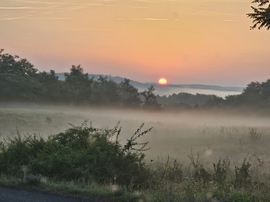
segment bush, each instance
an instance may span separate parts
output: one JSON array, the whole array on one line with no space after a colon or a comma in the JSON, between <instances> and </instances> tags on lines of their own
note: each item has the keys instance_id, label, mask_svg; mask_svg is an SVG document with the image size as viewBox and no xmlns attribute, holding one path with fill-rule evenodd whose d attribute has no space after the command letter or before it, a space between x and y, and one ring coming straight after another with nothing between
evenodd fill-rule
<instances>
[{"instance_id":1,"label":"bush","mask_svg":"<svg viewBox=\"0 0 270 202\"><path fill-rule=\"evenodd\" d=\"M36 136L28 136L23 138L19 136L1 143L0 164L0 172L5 174L14 175L22 175L22 166L27 166L30 172L33 176L40 175L56 180L88 182L94 181L100 183L113 183L130 188L139 188L146 185L150 176L150 170L144 165L144 152L148 143L137 143L138 138L149 132L152 128L142 131L143 123L138 129L123 146L119 144L118 139L121 129L118 125L112 129L103 130L89 126L85 122L80 126L73 126L64 132L55 135L51 135L46 141L41 138L37 139ZM110 141L114 137L116 141Z\"/></svg>"},{"instance_id":2,"label":"bush","mask_svg":"<svg viewBox=\"0 0 270 202\"><path fill-rule=\"evenodd\" d=\"M34 136L30 136L30 135L23 138L19 132L17 130L17 135L14 137L0 142L0 173L3 173L17 177L23 177L23 172L22 167L29 164L30 160L37 157L37 153L44 147L45 143L44 139L42 138L37 139L35 135Z\"/></svg>"}]
</instances>

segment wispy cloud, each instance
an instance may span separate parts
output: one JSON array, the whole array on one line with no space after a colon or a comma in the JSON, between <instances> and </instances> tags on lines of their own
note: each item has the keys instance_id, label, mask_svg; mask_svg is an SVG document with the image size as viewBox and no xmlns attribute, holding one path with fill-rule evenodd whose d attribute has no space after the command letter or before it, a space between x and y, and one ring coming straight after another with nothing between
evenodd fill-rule
<instances>
[{"instance_id":1,"label":"wispy cloud","mask_svg":"<svg viewBox=\"0 0 270 202\"><path fill-rule=\"evenodd\" d=\"M111 29L103 29L89 28L75 28L73 29L66 29L69 31L103 31L101 32L106 31L104 32L111 31L115 31Z\"/></svg>"},{"instance_id":2,"label":"wispy cloud","mask_svg":"<svg viewBox=\"0 0 270 202\"><path fill-rule=\"evenodd\" d=\"M148 17L144 18L115 18L115 20L122 21L167 21L170 19L164 18L153 18Z\"/></svg>"},{"instance_id":3,"label":"wispy cloud","mask_svg":"<svg viewBox=\"0 0 270 202\"><path fill-rule=\"evenodd\" d=\"M33 7L19 6L13 7L9 6L11 7L4 6L0 6L0 10L24 10L33 9Z\"/></svg>"},{"instance_id":4,"label":"wispy cloud","mask_svg":"<svg viewBox=\"0 0 270 202\"><path fill-rule=\"evenodd\" d=\"M221 12L209 11L201 10L193 13L191 14L196 15L211 16L218 16L216 15L221 16L219 15L227 16L231 16L242 15L238 13Z\"/></svg>"},{"instance_id":5,"label":"wispy cloud","mask_svg":"<svg viewBox=\"0 0 270 202\"><path fill-rule=\"evenodd\" d=\"M25 0L13 0L20 3L41 4L39 5L42 5L47 6L55 5L62 6L112 6L114 5L107 3L113 1L96 1L96 3L91 3L87 2L85 3L75 2L70 2L54 1L41 1Z\"/></svg>"},{"instance_id":6,"label":"wispy cloud","mask_svg":"<svg viewBox=\"0 0 270 202\"><path fill-rule=\"evenodd\" d=\"M29 17L27 16L19 16L17 17L0 17L0 21L7 21L18 20L22 19L26 17Z\"/></svg>"},{"instance_id":7,"label":"wispy cloud","mask_svg":"<svg viewBox=\"0 0 270 202\"><path fill-rule=\"evenodd\" d=\"M143 20L148 21L166 21L169 19L163 18L143 18Z\"/></svg>"},{"instance_id":8,"label":"wispy cloud","mask_svg":"<svg viewBox=\"0 0 270 202\"><path fill-rule=\"evenodd\" d=\"M235 22L235 20L229 19L226 19L222 21L226 22Z\"/></svg>"},{"instance_id":9,"label":"wispy cloud","mask_svg":"<svg viewBox=\"0 0 270 202\"><path fill-rule=\"evenodd\" d=\"M77 18L73 18L59 17L30 17L26 19L39 20L72 20Z\"/></svg>"},{"instance_id":10,"label":"wispy cloud","mask_svg":"<svg viewBox=\"0 0 270 202\"><path fill-rule=\"evenodd\" d=\"M89 7L104 7L113 6L111 1L105 1L93 0L89 2L85 0L78 1L72 0L74 1L68 0L63 1L41 0L0 0L0 11L4 11L0 15L0 21L9 20L33 19L36 20L40 19L43 20L64 20L75 19L70 17L63 13L71 12L79 10L87 9ZM24 11L26 12L19 12L19 10ZM4 17L3 14L8 14ZM59 15L53 15L57 13ZM31 13L27 13L30 11Z\"/></svg>"}]
</instances>

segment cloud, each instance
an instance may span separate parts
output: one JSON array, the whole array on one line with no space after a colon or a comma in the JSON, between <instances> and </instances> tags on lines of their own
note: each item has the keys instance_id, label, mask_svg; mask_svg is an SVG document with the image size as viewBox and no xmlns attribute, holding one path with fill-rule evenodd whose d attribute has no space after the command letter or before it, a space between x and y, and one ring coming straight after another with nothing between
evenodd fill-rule
<instances>
[{"instance_id":1,"label":"cloud","mask_svg":"<svg viewBox=\"0 0 270 202\"><path fill-rule=\"evenodd\" d=\"M103 29L89 28L76 28L72 29L68 29L68 30L75 31L114 31L111 29Z\"/></svg>"},{"instance_id":2,"label":"cloud","mask_svg":"<svg viewBox=\"0 0 270 202\"><path fill-rule=\"evenodd\" d=\"M47 19L48 20L69 20L75 18L69 18L65 15L59 14L61 15L54 16L55 13L65 13L74 11L79 10L86 9L93 6L100 7L105 7L112 6L109 1L100 2L99 0L91 1L90 2L85 0L78 1L72 0L59 1L31 0L1 0L0 7L0 11L5 11L7 15L3 16L4 12L0 14L0 21L9 20L18 20L22 19L26 20L30 19L39 20L37 19L43 20ZM19 11L25 11L20 13Z\"/></svg>"},{"instance_id":3,"label":"cloud","mask_svg":"<svg viewBox=\"0 0 270 202\"><path fill-rule=\"evenodd\" d=\"M36 0L38 1L30 0L13 0L14 2L23 3L37 4L52 5L69 5L74 3L63 2L51 1L40 1Z\"/></svg>"},{"instance_id":4,"label":"cloud","mask_svg":"<svg viewBox=\"0 0 270 202\"><path fill-rule=\"evenodd\" d=\"M19 16L17 17L0 17L0 21L6 21L17 20L22 19L28 16Z\"/></svg>"},{"instance_id":5,"label":"cloud","mask_svg":"<svg viewBox=\"0 0 270 202\"><path fill-rule=\"evenodd\" d=\"M114 6L111 4L107 4L114 1L96 1L96 3L82 3L74 1L75 2L69 2L53 1L41 1L25 0L13 0L20 3L41 4L51 6L49 5L65 6Z\"/></svg>"},{"instance_id":6,"label":"cloud","mask_svg":"<svg viewBox=\"0 0 270 202\"><path fill-rule=\"evenodd\" d=\"M226 22L234 22L236 20L228 19L226 19L222 21Z\"/></svg>"},{"instance_id":7,"label":"cloud","mask_svg":"<svg viewBox=\"0 0 270 202\"><path fill-rule=\"evenodd\" d=\"M41 18L31 18L34 19L39 19L52 20L72 20L76 18L71 18L57 17L47 17L49 18L43 17L45 18L39 17Z\"/></svg>"},{"instance_id":8,"label":"cloud","mask_svg":"<svg viewBox=\"0 0 270 202\"><path fill-rule=\"evenodd\" d=\"M146 17L148 18L115 18L115 20L122 21L130 21L128 20L133 21L167 21L170 19L164 18L152 18Z\"/></svg>"},{"instance_id":9,"label":"cloud","mask_svg":"<svg viewBox=\"0 0 270 202\"><path fill-rule=\"evenodd\" d=\"M169 19L163 18L143 18L143 20L148 21L166 21Z\"/></svg>"},{"instance_id":10,"label":"cloud","mask_svg":"<svg viewBox=\"0 0 270 202\"><path fill-rule=\"evenodd\" d=\"M11 7L0 6L0 10L26 10L33 9L33 7L19 6L13 7L9 6Z\"/></svg>"}]
</instances>

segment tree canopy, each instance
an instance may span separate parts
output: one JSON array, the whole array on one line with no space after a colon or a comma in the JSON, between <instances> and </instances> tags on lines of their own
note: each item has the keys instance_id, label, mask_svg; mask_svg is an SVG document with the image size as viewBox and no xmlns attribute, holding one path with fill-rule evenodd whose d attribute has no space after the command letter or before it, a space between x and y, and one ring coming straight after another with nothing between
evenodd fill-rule
<instances>
[{"instance_id":1,"label":"tree canopy","mask_svg":"<svg viewBox=\"0 0 270 202\"><path fill-rule=\"evenodd\" d=\"M255 29L256 28L260 29L264 27L268 30L270 29L270 4L269 0L255 0L251 2L258 5L257 6L257 7L252 6L251 8L253 9L253 13L248 13L247 16L253 20L253 24L251 27L251 29Z\"/></svg>"},{"instance_id":2,"label":"tree canopy","mask_svg":"<svg viewBox=\"0 0 270 202\"><path fill-rule=\"evenodd\" d=\"M138 90L130 84L130 80L124 79L121 83L117 83L109 78L100 76L98 79L91 78L88 73L84 73L83 68L79 65L74 65L70 68L70 72L64 74L64 80L60 80L53 69L49 72L41 72L25 59L5 53L3 49L0 50L0 101L13 102L28 102L51 103L76 104L93 105L103 105L121 107L136 108L140 107L147 108L157 107L156 98L153 87L144 102L142 98L146 91L139 94Z\"/></svg>"}]
</instances>

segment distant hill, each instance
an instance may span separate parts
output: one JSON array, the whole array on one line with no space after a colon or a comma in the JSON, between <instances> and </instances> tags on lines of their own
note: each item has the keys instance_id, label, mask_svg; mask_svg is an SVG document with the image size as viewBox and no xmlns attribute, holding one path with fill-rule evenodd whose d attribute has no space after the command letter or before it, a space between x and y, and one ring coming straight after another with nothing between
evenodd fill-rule
<instances>
[{"instance_id":1,"label":"distant hill","mask_svg":"<svg viewBox=\"0 0 270 202\"><path fill-rule=\"evenodd\" d=\"M160 86L160 85L156 83L152 83L148 82L144 83L138 82L139 81L130 80L130 83L140 91L146 90L146 89L152 85L155 87L155 92L161 96L165 96L164 95L168 96L173 94L183 93L198 94L196 93L202 94L206 94L211 95L213 94L222 97L229 95L239 94L243 91L244 87L228 87L212 85L194 84L169 84L165 86ZM100 76L105 77L106 77L111 80L112 80L117 83L121 83L124 79L123 77L107 75L97 74L89 74L89 78L94 78L96 81ZM56 73L60 80L64 80L64 73Z\"/></svg>"}]
</instances>

